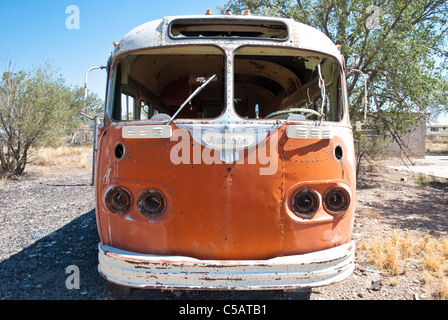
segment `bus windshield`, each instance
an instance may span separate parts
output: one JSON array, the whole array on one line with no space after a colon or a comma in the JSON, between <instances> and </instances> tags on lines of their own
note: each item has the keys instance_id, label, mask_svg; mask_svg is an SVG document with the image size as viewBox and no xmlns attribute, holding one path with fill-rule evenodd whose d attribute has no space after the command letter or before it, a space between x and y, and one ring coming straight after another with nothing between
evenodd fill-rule
<instances>
[{"instance_id":1,"label":"bus windshield","mask_svg":"<svg viewBox=\"0 0 448 320\"><path fill-rule=\"evenodd\" d=\"M316 56L296 50L288 50L276 48L246 47L239 50L235 56L235 110L242 117L252 119L279 119L302 120L318 120L322 114L324 121L340 121L342 117L342 96L340 74L340 69L336 61L329 58Z\"/></svg>"},{"instance_id":2,"label":"bus windshield","mask_svg":"<svg viewBox=\"0 0 448 320\"><path fill-rule=\"evenodd\" d=\"M183 107L180 113L176 115L176 119L209 119L218 117L224 111L224 55L219 49L212 47L179 47L175 49L153 50L136 55L130 55L122 59L116 70L114 97L112 116L113 120L131 120L170 119L184 102L211 76L216 75L211 82Z\"/></svg>"},{"instance_id":3,"label":"bus windshield","mask_svg":"<svg viewBox=\"0 0 448 320\"><path fill-rule=\"evenodd\" d=\"M263 119L308 120L341 121L343 114L343 99L340 67L338 62L328 57L291 49L249 46L238 49L231 60L217 47L178 47L167 49L155 49L122 58L116 69L115 86L111 115L115 121L152 120L178 119L215 119L222 115L229 104L239 118L252 120ZM228 96L225 89L230 87L226 81L232 81L233 101L227 101ZM207 86L200 88L208 80Z\"/></svg>"}]
</instances>

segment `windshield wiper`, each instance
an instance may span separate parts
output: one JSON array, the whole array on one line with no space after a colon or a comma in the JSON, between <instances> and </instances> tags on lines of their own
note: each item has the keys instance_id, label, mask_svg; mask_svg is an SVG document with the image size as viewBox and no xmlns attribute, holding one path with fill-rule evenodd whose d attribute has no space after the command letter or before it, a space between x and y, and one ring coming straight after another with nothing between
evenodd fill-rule
<instances>
[{"instance_id":1,"label":"windshield wiper","mask_svg":"<svg viewBox=\"0 0 448 320\"><path fill-rule=\"evenodd\" d=\"M325 90L326 90L325 86L325 82L322 75L321 69L321 65L320 64L317 66L319 79L318 86L319 84L321 99L322 101L320 113L321 114L319 126L322 125L323 118L326 111L324 108L324 107L326 103L326 94Z\"/></svg>"},{"instance_id":2,"label":"windshield wiper","mask_svg":"<svg viewBox=\"0 0 448 320\"><path fill-rule=\"evenodd\" d=\"M199 87L194 91L180 107L176 112L170 119L167 124L169 125L184 107L187 103L191 101L201 90L207 86L210 82L216 78L216 74L215 74L208 79Z\"/></svg>"}]
</instances>

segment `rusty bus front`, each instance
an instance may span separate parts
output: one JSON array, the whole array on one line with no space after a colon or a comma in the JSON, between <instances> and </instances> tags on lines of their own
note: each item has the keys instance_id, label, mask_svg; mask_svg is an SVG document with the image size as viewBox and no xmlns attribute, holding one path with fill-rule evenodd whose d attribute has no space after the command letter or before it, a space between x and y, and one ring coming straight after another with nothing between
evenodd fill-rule
<instances>
[{"instance_id":1,"label":"rusty bus front","mask_svg":"<svg viewBox=\"0 0 448 320\"><path fill-rule=\"evenodd\" d=\"M290 289L325 285L346 279L353 271L355 246L352 239L355 199L355 181L353 137L349 119L343 59L334 43L316 29L290 20L245 16L188 16L166 18L145 24L133 30L119 42L109 61L106 107L103 125L99 128L95 178L97 223L100 237L99 252L99 272L110 282L128 287L174 289Z\"/></svg>"}]
</instances>

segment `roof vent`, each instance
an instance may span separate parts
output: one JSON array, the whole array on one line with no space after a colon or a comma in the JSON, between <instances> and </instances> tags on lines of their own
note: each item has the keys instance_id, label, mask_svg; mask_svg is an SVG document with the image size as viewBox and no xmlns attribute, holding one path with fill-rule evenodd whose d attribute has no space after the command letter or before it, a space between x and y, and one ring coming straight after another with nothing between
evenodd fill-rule
<instances>
[{"instance_id":1,"label":"roof vent","mask_svg":"<svg viewBox=\"0 0 448 320\"><path fill-rule=\"evenodd\" d=\"M175 39L196 38L245 38L251 39L255 38L262 39L287 40L288 36L287 26L284 22L272 20L254 20L235 18L217 18L215 19L205 18L203 19L178 19L173 21L170 25L169 33L171 37Z\"/></svg>"}]
</instances>

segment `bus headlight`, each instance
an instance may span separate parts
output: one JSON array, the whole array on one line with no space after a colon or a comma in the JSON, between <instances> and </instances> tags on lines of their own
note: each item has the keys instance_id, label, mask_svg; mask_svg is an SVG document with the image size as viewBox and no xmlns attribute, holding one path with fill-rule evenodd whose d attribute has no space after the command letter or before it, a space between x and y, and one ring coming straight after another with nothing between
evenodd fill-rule
<instances>
[{"instance_id":1,"label":"bus headlight","mask_svg":"<svg viewBox=\"0 0 448 320\"><path fill-rule=\"evenodd\" d=\"M291 208L294 213L298 216L305 219L311 219L317 211L320 203L318 193L312 189L308 188L302 188L292 196L291 201Z\"/></svg>"},{"instance_id":2,"label":"bus headlight","mask_svg":"<svg viewBox=\"0 0 448 320\"><path fill-rule=\"evenodd\" d=\"M156 218L160 216L165 211L167 203L166 199L162 192L156 189L151 188L145 191L139 198L137 202L138 209L145 217L152 218Z\"/></svg>"},{"instance_id":3,"label":"bus headlight","mask_svg":"<svg viewBox=\"0 0 448 320\"><path fill-rule=\"evenodd\" d=\"M116 186L108 190L105 197L105 203L110 212L114 214L121 215L127 213L131 208L133 203L133 199L132 195L129 190L125 188L120 186Z\"/></svg>"},{"instance_id":4,"label":"bus headlight","mask_svg":"<svg viewBox=\"0 0 448 320\"><path fill-rule=\"evenodd\" d=\"M348 192L344 189L339 187L333 187L325 193L324 198L323 205L324 203L324 209L329 213L333 215L338 215L346 211L350 204L350 196Z\"/></svg>"}]
</instances>

